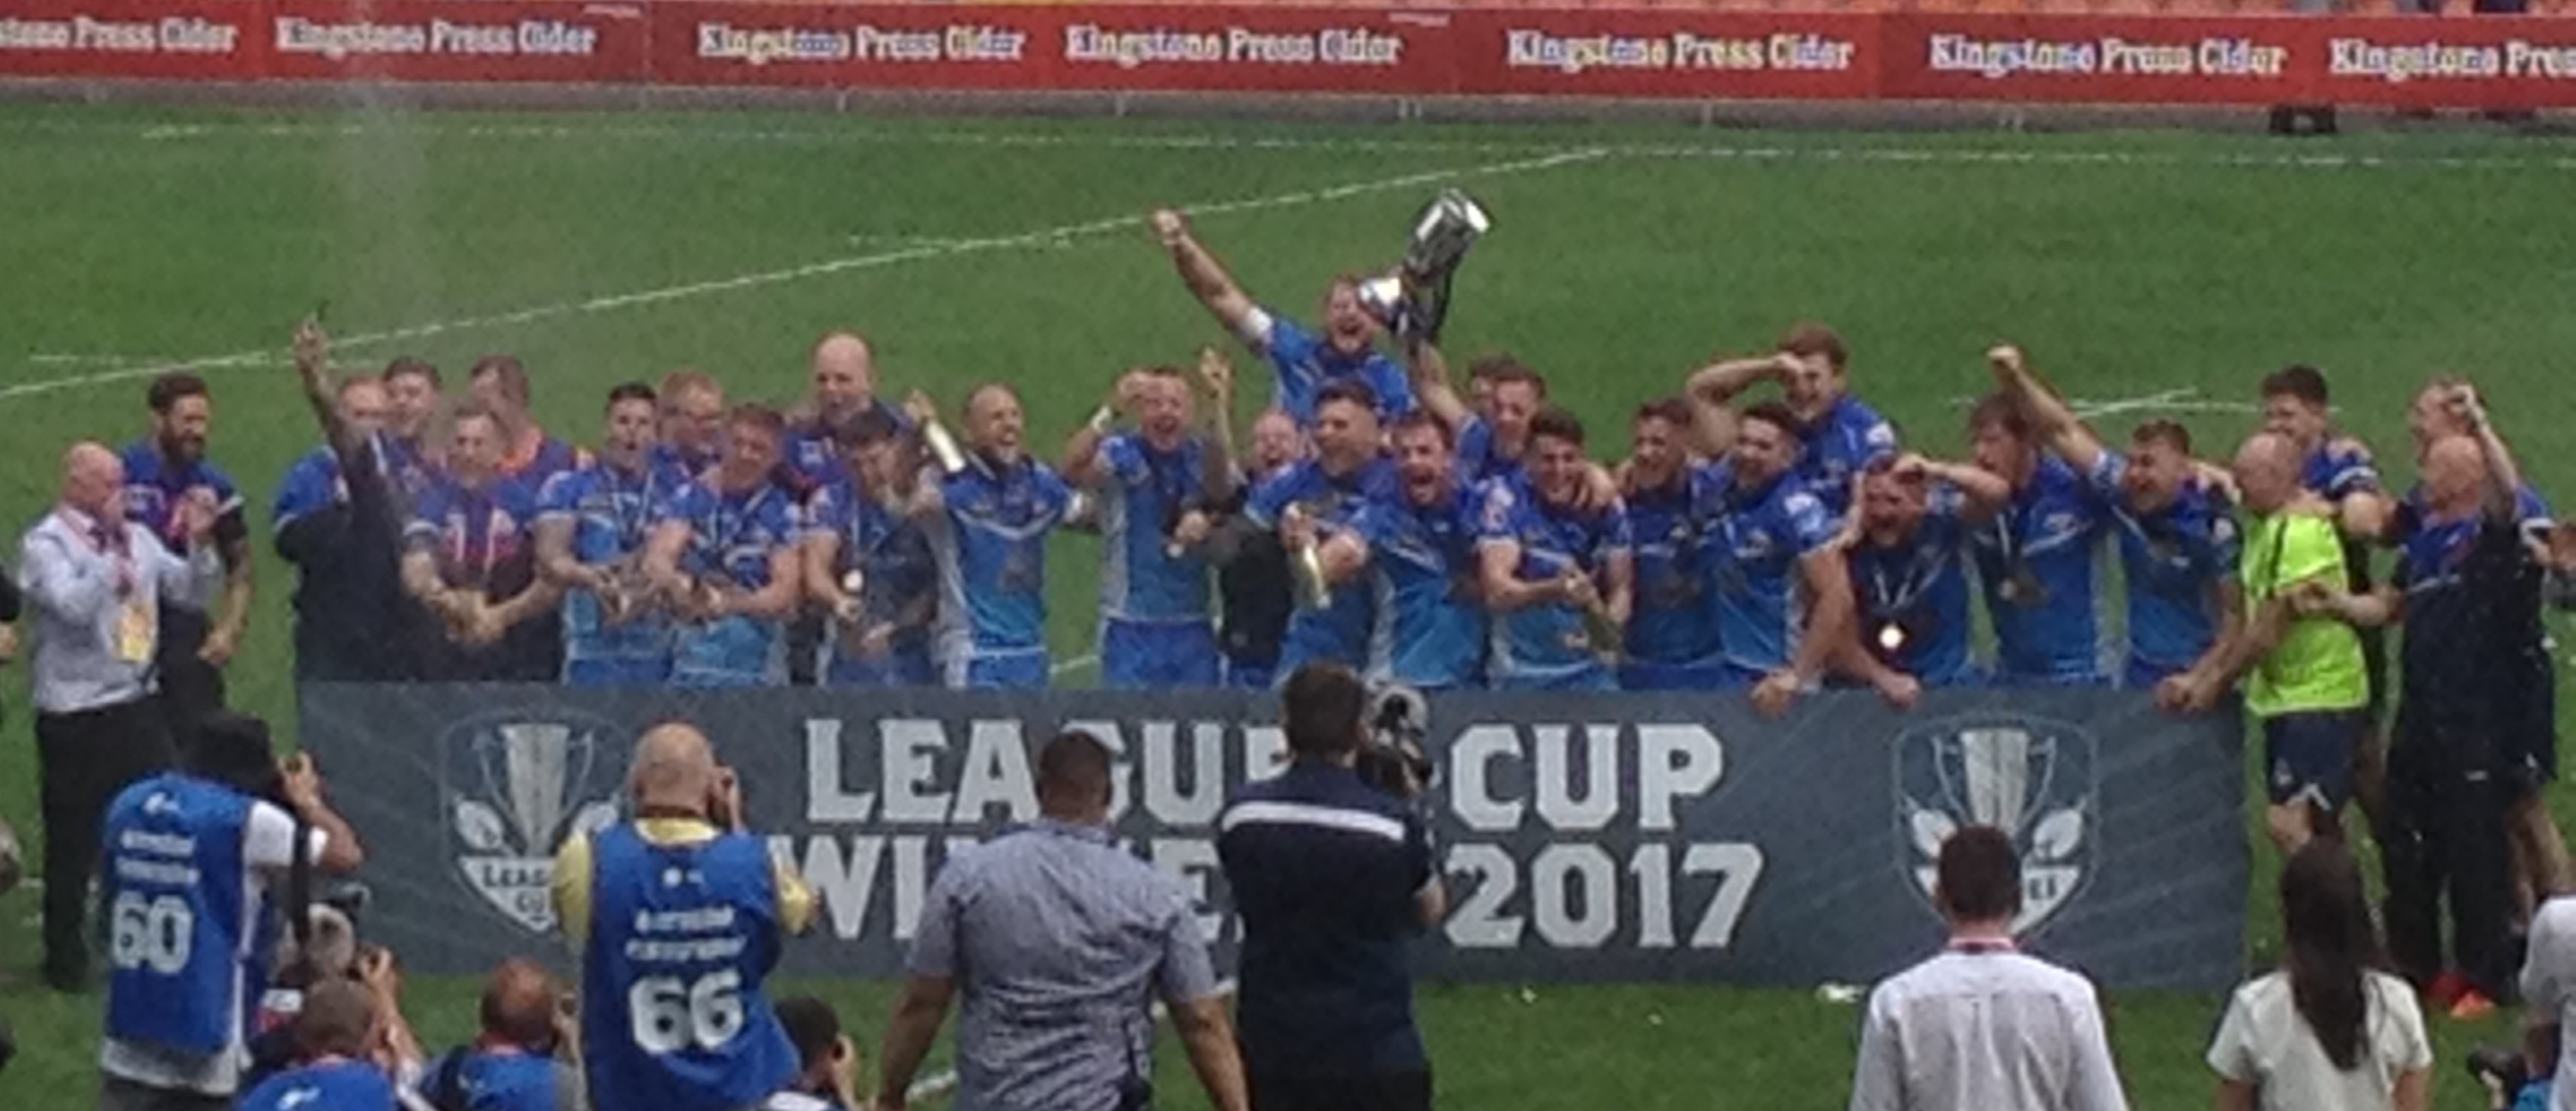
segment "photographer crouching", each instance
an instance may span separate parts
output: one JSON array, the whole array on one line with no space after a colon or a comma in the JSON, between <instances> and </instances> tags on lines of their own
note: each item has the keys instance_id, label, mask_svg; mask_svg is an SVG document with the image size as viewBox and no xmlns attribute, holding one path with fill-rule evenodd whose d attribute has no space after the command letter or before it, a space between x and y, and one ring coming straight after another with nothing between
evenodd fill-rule
<instances>
[{"instance_id":1,"label":"photographer crouching","mask_svg":"<svg viewBox=\"0 0 2576 1111\"><path fill-rule=\"evenodd\" d=\"M1283 689L1284 729L1292 763L1282 775L1238 788L1220 817L1219 855L1243 927L1237 1024L1253 1111L1416 1111L1432 1104L1431 1068L1413 1014L1408 942L1444 916L1447 900L1417 799L1429 779L1418 745L1419 697L1396 691L1376 702L1355 674L1334 664L1309 664L1290 676ZM1397 728L1372 731L1379 720Z\"/></svg>"}]
</instances>

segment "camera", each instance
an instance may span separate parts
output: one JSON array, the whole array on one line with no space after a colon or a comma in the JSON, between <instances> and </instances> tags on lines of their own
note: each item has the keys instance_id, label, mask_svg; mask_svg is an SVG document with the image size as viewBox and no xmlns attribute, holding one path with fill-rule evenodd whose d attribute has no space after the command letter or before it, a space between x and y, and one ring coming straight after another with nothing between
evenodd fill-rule
<instances>
[{"instance_id":1,"label":"camera","mask_svg":"<svg viewBox=\"0 0 2576 1111\"><path fill-rule=\"evenodd\" d=\"M1425 695L1411 687L1389 684L1374 690L1365 718L1370 734L1358 752L1355 767L1362 778L1378 788L1406 798L1432 788L1436 771L1427 753L1429 709Z\"/></svg>"}]
</instances>

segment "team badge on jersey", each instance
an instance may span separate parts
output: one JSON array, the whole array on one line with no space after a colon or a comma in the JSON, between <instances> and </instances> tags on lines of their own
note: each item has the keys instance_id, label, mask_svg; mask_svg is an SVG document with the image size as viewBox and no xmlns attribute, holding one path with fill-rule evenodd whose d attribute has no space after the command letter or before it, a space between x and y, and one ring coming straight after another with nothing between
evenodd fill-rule
<instances>
[{"instance_id":1,"label":"team badge on jersey","mask_svg":"<svg viewBox=\"0 0 2576 1111\"><path fill-rule=\"evenodd\" d=\"M619 760L605 750L601 738L614 735L614 727L604 720L583 715L513 713L470 719L451 729L441 743L443 812L448 816L449 848L463 882L500 913L532 933L549 933L556 924L549 893L554 854L573 832L595 833L618 820Z\"/></svg>"},{"instance_id":2,"label":"team badge on jersey","mask_svg":"<svg viewBox=\"0 0 2576 1111\"><path fill-rule=\"evenodd\" d=\"M2091 869L2098 816L2095 739L2074 724L2020 714L1970 714L1925 724L1902 733L1897 744L1896 809L1900 822L1901 866L1929 907L1935 886L1938 852L1950 833L1965 825L1988 825L2011 835L2023 863L2023 909L2011 928L2017 933L2043 925L2080 890Z\"/></svg>"}]
</instances>

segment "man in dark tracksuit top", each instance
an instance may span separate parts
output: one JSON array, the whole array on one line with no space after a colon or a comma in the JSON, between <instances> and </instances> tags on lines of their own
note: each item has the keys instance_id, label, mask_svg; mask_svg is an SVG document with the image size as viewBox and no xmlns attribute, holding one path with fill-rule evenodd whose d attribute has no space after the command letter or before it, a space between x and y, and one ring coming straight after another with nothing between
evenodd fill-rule
<instances>
[{"instance_id":1,"label":"man in dark tracksuit top","mask_svg":"<svg viewBox=\"0 0 2576 1111\"><path fill-rule=\"evenodd\" d=\"M400 681L419 677L412 645L435 633L400 585L399 568L402 529L408 515L403 499L383 469L380 435L388 403L384 384L372 377L352 377L332 389L322 334L316 329L298 337L298 370L326 443L297 462L288 472L277 494L272 518L275 548L299 572L294 601L295 675L298 681Z\"/></svg>"},{"instance_id":2,"label":"man in dark tracksuit top","mask_svg":"<svg viewBox=\"0 0 2576 1111\"><path fill-rule=\"evenodd\" d=\"M1444 914L1447 894L1435 868L1424 819L1413 803L1363 779L1353 768L1366 734L1367 691L1355 675L1337 664L1309 664L1290 676L1283 689L1285 732L1294 763L1279 777L1239 788L1220 816L1219 856L1244 927L1240 968L1239 1033L1253 1111L1424 1111L1431 1106L1431 1070L1413 1014L1408 942Z\"/></svg>"}]
</instances>

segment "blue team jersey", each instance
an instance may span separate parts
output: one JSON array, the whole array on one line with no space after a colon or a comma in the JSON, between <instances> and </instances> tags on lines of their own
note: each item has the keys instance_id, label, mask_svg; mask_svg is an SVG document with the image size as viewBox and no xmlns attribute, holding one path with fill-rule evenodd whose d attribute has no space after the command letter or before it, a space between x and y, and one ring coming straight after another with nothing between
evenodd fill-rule
<instances>
[{"instance_id":1,"label":"blue team jersey","mask_svg":"<svg viewBox=\"0 0 2576 1111\"><path fill-rule=\"evenodd\" d=\"M1910 538L1891 547L1874 544L1864 535L1845 554L1855 599L1858 635L1863 646L1887 665L1912 676L1927 686L1956 686L1975 681L1970 652L1971 612L1967 568L1968 525L1963 517L1963 499L1956 487L1937 483L1928 494L1926 513Z\"/></svg>"},{"instance_id":2,"label":"blue team jersey","mask_svg":"<svg viewBox=\"0 0 2576 1111\"><path fill-rule=\"evenodd\" d=\"M413 519L405 531L406 543L414 550L427 550L435 556L442 581L455 588L480 589L498 597L511 596L526 585L531 552L529 531L536 517L535 497L524 485L498 477L479 487L469 487L448 476L437 476L415 502Z\"/></svg>"},{"instance_id":3,"label":"blue team jersey","mask_svg":"<svg viewBox=\"0 0 2576 1111\"><path fill-rule=\"evenodd\" d=\"M1102 562L1101 616L1109 620L1161 623L1205 623L1208 619L1209 566L1196 551L1174 556L1167 551L1171 532L1184 513L1205 507L1204 487L1205 443L1194 436L1169 453L1156 450L1140 435L1113 435L1100 442L1100 526L1107 547Z\"/></svg>"},{"instance_id":4,"label":"blue team jersey","mask_svg":"<svg viewBox=\"0 0 2576 1111\"><path fill-rule=\"evenodd\" d=\"M307 453L292 464L281 480L273 501L271 524L273 530L283 530L300 518L347 503L348 492L336 452L326 446Z\"/></svg>"},{"instance_id":5,"label":"blue team jersey","mask_svg":"<svg viewBox=\"0 0 2576 1111\"><path fill-rule=\"evenodd\" d=\"M111 938L106 1034L112 1040L162 1048L201 1058L229 1051L241 1042L254 986L247 983L254 910L245 846L254 801L222 785L167 772L126 787L108 807L102 842L105 864L101 895Z\"/></svg>"},{"instance_id":6,"label":"blue team jersey","mask_svg":"<svg viewBox=\"0 0 2576 1111\"><path fill-rule=\"evenodd\" d=\"M713 451L695 455L684 453L669 443L657 443L648 454L649 464L666 488L676 489L680 485L707 477L721 463L721 452Z\"/></svg>"},{"instance_id":7,"label":"blue team jersey","mask_svg":"<svg viewBox=\"0 0 2576 1111\"><path fill-rule=\"evenodd\" d=\"M541 434L532 451L524 455L514 453L504 461L502 468L504 474L533 490L539 489L554 477L586 465L590 462L588 454L563 441Z\"/></svg>"},{"instance_id":8,"label":"blue team jersey","mask_svg":"<svg viewBox=\"0 0 2576 1111\"><path fill-rule=\"evenodd\" d=\"M808 507L806 525L810 533L827 533L838 538L836 574L858 571L863 579L860 597L864 619L871 624L897 622L906 609L935 596L937 573L927 538L916 522L866 496L855 484L845 481L820 487ZM892 641L893 654L927 656L930 626L923 624L900 629ZM841 650L836 637L833 652Z\"/></svg>"},{"instance_id":9,"label":"blue team jersey","mask_svg":"<svg viewBox=\"0 0 2576 1111\"><path fill-rule=\"evenodd\" d=\"M2132 685L2147 686L2190 668L2214 642L2223 615L2215 587L2236 581L2241 544L2230 503L2222 492L2194 480L2185 484L2173 504L2150 516L2128 510L2120 482L2129 463L2123 455L2105 450L2092 475L2096 494L2109 507L2119 543L2127 599L2128 661L2125 677Z\"/></svg>"},{"instance_id":10,"label":"blue team jersey","mask_svg":"<svg viewBox=\"0 0 2576 1111\"><path fill-rule=\"evenodd\" d=\"M1400 494L1396 501L1368 505L1361 510L1357 524L1370 549L1373 619L1367 673L1372 680L1394 682L1427 690L1476 686L1487 641L1486 620L1477 583L1477 503L1466 491L1453 489L1437 504L1421 507Z\"/></svg>"},{"instance_id":11,"label":"blue team jersey","mask_svg":"<svg viewBox=\"0 0 2576 1111\"><path fill-rule=\"evenodd\" d=\"M630 823L619 823L595 835L591 931L583 954L582 1047L591 1103L605 1111L738 1111L782 1087L796 1070L797 1058L762 988L780 953L778 893L768 849L760 837L726 832L706 841L668 846L646 841Z\"/></svg>"},{"instance_id":12,"label":"blue team jersey","mask_svg":"<svg viewBox=\"0 0 2576 1111\"><path fill-rule=\"evenodd\" d=\"M1631 662L1680 666L1709 666L1717 662L1722 650L1720 611L1710 574L1710 553L1704 540L1714 522L1706 513L1714 507L1724 470L1721 465L1687 466L1670 486L1635 491L1625 502L1634 547L1635 599L1624 645Z\"/></svg>"},{"instance_id":13,"label":"blue team jersey","mask_svg":"<svg viewBox=\"0 0 2576 1111\"><path fill-rule=\"evenodd\" d=\"M1799 433L1803 448L1797 474L1832 513L1839 514L1848 508L1854 477L1878 459L1894 457L1899 443L1894 428L1868 405L1847 394Z\"/></svg>"},{"instance_id":14,"label":"blue team jersey","mask_svg":"<svg viewBox=\"0 0 2576 1111\"><path fill-rule=\"evenodd\" d=\"M1494 429L1490 421L1480 414L1471 413L1456 433L1456 468L1462 482L1470 489L1493 480L1519 477L1524 473L1520 457L1500 453Z\"/></svg>"},{"instance_id":15,"label":"blue team jersey","mask_svg":"<svg viewBox=\"0 0 2576 1111\"><path fill-rule=\"evenodd\" d=\"M2543 538L2553 522L2553 510L2549 502L2526 479L2516 490L2516 518L2526 533ZM2401 503L2410 513L2411 520L2422 520L2428 512L2426 496L2420 484L2408 490Z\"/></svg>"},{"instance_id":16,"label":"blue team jersey","mask_svg":"<svg viewBox=\"0 0 2576 1111\"><path fill-rule=\"evenodd\" d=\"M937 563L941 592L941 654L952 660L981 654L1042 652L1046 646L1045 556L1048 536L1074 509L1074 493L1053 470L1029 457L1001 473L979 456L958 472L939 479L945 509L926 530Z\"/></svg>"},{"instance_id":17,"label":"blue team jersey","mask_svg":"<svg viewBox=\"0 0 2576 1111\"><path fill-rule=\"evenodd\" d=\"M1703 533L1704 561L1709 570L1724 658L1738 678L1758 678L1789 665L1799 645L1807 596L1800 561L1832 542L1842 523L1816 491L1793 473L1757 488L1738 483L1731 463L1714 463L1706 480L1700 516L1713 524Z\"/></svg>"},{"instance_id":18,"label":"blue team jersey","mask_svg":"<svg viewBox=\"0 0 2576 1111\"><path fill-rule=\"evenodd\" d=\"M1616 506L1598 514L1546 506L1531 486L1514 480L1492 483L1482 493L1478 533L1479 549L1506 544L1518 545L1519 559L1513 573L1523 583L1560 579L1572 571L1595 576L1612 558L1628 553L1633 545L1625 509ZM1491 673L1496 683L1547 682L1595 673L1603 667L1580 608L1564 602L1548 602L1496 614L1491 626Z\"/></svg>"},{"instance_id":19,"label":"blue team jersey","mask_svg":"<svg viewBox=\"0 0 2576 1111\"><path fill-rule=\"evenodd\" d=\"M395 486L405 497L416 499L433 485L440 471L430 453L417 441L403 439L386 431L373 438L374 453L386 475L394 480Z\"/></svg>"},{"instance_id":20,"label":"blue team jersey","mask_svg":"<svg viewBox=\"0 0 2576 1111\"><path fill-rule=\"evenodd\" d=\"M1277 371L1275 403L1304 429L1312 429L1316 418L1316 396L1325 385L1340 380L1357 380L1375 395L1380 421L1391 421L1411 412L1416 405L1407 376L1394 362L1372 347L1356 358L1341 354L1328 343L1284 315L1271 313L1272 328L1262 351Z\"/></svg>"},{"instance_id":21,"label":"blue team jersey","mask_svg":"<svg viewBox=\"0 0 2576 1111\"><path fill-rule=\"evenodd\" d=\"M806 415L791 421L783 451L782 483L798 493L800 500L825 487L848 481L849 475L834 429L817 415ZM887 419L898 429L909 431L914 427L909 415L881 398L871 399L870 411Z\"/></svg>"},{"instance_id":22,"label":"blue team jersey","mask_svg":"<svg viewBox=\"0 0 2576 1111\"><path fill-rule=\"evenodd\" d=\"M679 571L696 580L757 592L771 585L774 554L792 545L797 535L797 515L788 491L764 479L745 491L723 492L703 482L690 482L670 491L654 510L654 524L675 520L689 525L691 537L679 560ZM784 640L780 621L733 614L714 621L682 623L673 636L671 682L684 686L775 686L784 675Z\"/></svg>"},{"instance_id":23,"label":"blue team jersey","mask_svg":"<svg viewBox=\"0 0 2576 1111\"><path fill-rule=\"evenodd\" d=\"M2355 493L2383 490L2382 479L2369 449L2358 441L2334 435L2307 456L2302 465L2302 486L2328 500L2337 501Z\"/></svg>"},{"instance_id":24,"label":"blue team jersey","mask_svg":"<svg viewBox=\"0 0 2576 1111\"><path fill-rule=\"evenodd\" d=\"M655 508L675 489L648 465L640 472L627 472L602 459L553 477L538 494L538 518L570 521L572 556L585 567L638 562L649 538ZM648 613L611 626L598 596L586 588L567 591L562 602L564 655L568 669L584 661L649 661L669 658L673 632L667 619Z\"/></svg>"},{"instance_id":25,"label":"blue team jersey","mask_svg":"<svg viewBox=\"0 0 2576 1111\"><path fill-rule=\"evenodd\" d=\"M399 1104L395 1086L385 1072L371 1063L336 1058L278 1073L251 1090L236 1105L237 1111L397 1111Z\"/></svg>"},{"instance_id":26,"label":"blue team jersey","mask_svg":"<svg viewBox=\"0 0 2576 1111\"><path fill-rule=\"evenodd\" d=\"M1989 525L1974 531L1971 542L1997 643L1996 679L2007 684L2095 685L2109 678L2108 624L2100 610L2103 595L2097 565L2110 508L2086 479L2057 457L2043 454L2027 483Z\"/></svg>"},{"instance_id":27,"label":"blue team jersey","mask_svg":"<svg viewBox=\"0 0 2576 1111\"><path fill-rule=\"evenodd\" d=\"M452 1107L454 1111L570 1111L558 1097L564 1088L558 1078L559 1063L552 1057L514 1051L500 1052L461 1048L426 1068L418 1086L420 1093L438 1107Z\"/></svg>"},{"instance_id":28,"label":"blue team jersey","mask_svg":"<svg viewBox=\"0 0 2576 1111\"><path fill-rule=\"evenodd\" d=\"M1393 463L1376 457L1352 473L1335 478L1316 459L1301 460L1255 488L1246 500L1245 518L1264 530L1275 531L1285 510L1294 504L1315 524L1319 543L1359 526L1365 507L1392 503L1402 497ZM1335 586L1325 609L1313 609L1300 599L1289 621L1274 677L1283 680L1305 662L1330 661L1358 670L1368 667L1370 636L1374 629L1374 592L1364 577Z\"/></svg>"},{"instance_id":29,"label":"blue team jersey","mask_svg":"<svg viewBox=\"0 0 2576 1111\"><path fill-rule=\"evenodd\" d=\"M149 440L131 444L121 453L126 476L126 518L152 531L172 551L184 550L186 540L174 511L191 489L204 488L211 492L222 515L240 514L244 501L234 481L220 468L203 459L181 465L170 460Z\"/></svg>"}]
</instances>

